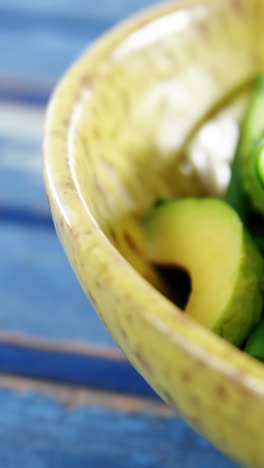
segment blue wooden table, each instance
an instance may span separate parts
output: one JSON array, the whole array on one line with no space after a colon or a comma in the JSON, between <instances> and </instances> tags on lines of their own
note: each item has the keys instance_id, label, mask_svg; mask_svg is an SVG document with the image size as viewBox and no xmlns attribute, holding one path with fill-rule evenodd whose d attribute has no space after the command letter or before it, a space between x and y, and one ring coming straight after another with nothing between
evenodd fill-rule
<instances>
[{"instance_id":1,"label":"blue wooden table","mask_svg":"<svg viewBox=\"0 0 264 468\"><path fill-rule=\"evenodd\" d=\"M140 8L156 3L152 0L103 0L96 2L81 0L0 0L0 42L1 46L0 79L0 293L1 300L0 319L0 468L134 468L138 467L161 468L192 468L196 467L235 468L234 464L220 454L165 405L130 365L111 339L82 292L68 264L54 231L44 191L41 174L41 139L45 108L51 92L59 77L88 44L114 24Z\"/></svg>"}]
</instances>

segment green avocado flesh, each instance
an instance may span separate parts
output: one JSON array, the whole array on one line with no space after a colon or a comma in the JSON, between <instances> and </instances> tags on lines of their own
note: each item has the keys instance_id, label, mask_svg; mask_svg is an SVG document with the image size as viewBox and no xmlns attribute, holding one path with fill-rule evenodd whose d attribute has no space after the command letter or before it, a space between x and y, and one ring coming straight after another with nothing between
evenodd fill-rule
<instances>
[{"instance_id":1,"label":"green avocado flesh","mask_svg":"<svg viewBox=\"0 0 264 468\"><path fill-rule=\"evenodd\" d=\"M244 227L238 215L228 204L223 201L211 198L186 198L155 204L144 217L144 227L149 258L156 266L179 267L188 272L191 280L191 292L185 309L185 313L201 324L210 329L235 345L241 345L260 318L262 307L263 260Z\"/></svg>"}]
</instances>

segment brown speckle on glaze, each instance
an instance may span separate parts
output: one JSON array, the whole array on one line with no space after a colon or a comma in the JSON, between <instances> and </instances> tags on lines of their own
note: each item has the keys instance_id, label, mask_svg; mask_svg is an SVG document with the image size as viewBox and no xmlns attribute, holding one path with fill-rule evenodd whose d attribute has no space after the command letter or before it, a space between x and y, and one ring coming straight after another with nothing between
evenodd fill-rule
<instances>
[{"instance_id":1,"label":"brown speckle on glaze","mask_svg":"<svg viewBox=\"0 0 264 468\"><path fill-rule=\"evenodd\" d=\"M182 371L181 378L184 383L188 383L190 382L192 378L190 373L186 371L184 371L183 373Z\"/></svg>"},{"instance_id":2,"label":"brown speckle on glaze","mask_svg":"<svg viewBox=\"0 0 264 468\"><path fill-rule=\"evenodd\" d=\"M131 250L132 250L136 253L141 253L139 248L138 247L136 243L130 234L126 231L124 231L123 236L125 241Z\"/></svg>"},{"instance_id":3,"label":"brown speckle on glaze","mask_svg":"<svg viewBox=\"0 0 264 468\"><path fill-rule=\"evenodd\" d=\"M92 80L90 76L85 74L85 75L82 76L80 81L81 81L82 88L83 87L88 88L92 88Z\"/></svg>"},{"instance_id":4,"label":"brown speckle on glaze","mask_svg":"<svg viewBox=\"0 0 264 468\"><path fill-rule=\"evenodd\" d=\"M93 232L91 231L87 231L83 234L87 237L89 237L93 235Z\"/></svg>"},{"instance_id":5,"label":"brown speckle on glaze","mask_svg":"<svg viewBox=\"0 0 264 468\"><path fill-rule=\"evenodd\" d=\"M65 117L62 121L62 123L63 127L67 128L69 127L71 122L70 119L66 118Z\"/></svg>"},{"instance_id":6,"label":"brown speckle on glaze","mask_svg":"<svg viewBox=\"0 0 264 468\"><path fill-rule=\"evenodd\" d=\"M89 291L87 291L87 295L90 301L94 307L95 308L97 308L97 302L95 298L91 292Z\"/></svg>"},{"instance_id":7,"label":"brown speckle on glaze","mask_svg":"<svg viewBox=\"0 0 264 468\"><path fill-rule=\"evenodd\" d=\"M225 401L228 399L228 393L226 389L223 385L220 385L216 387L216 393L219 399Z\"/></svg>"},{"instance_id":8,"label":"brown speckle on glaze","mask_svg":"<svg viewBox=\"0 0 264 468\"><path fill-rule=\"evenodd\" d=\"M65 188L68 190L75 190L75 187L73 182L71 178L70 178L66 181L65 186Z\"/></svg>"},{"instance_id":9,"label":"brown speckle on glaze","mask_svg":"<svg viewBox=\"0 0 264 468\"><path fill-rule=\"evenodd\" d=\"M144 369L148 372L151 372L151 370L149 365L146 361L141 352L137 350L137 351L134 352L134 355L137 360L142 367Z\"/></svg>"},{"instance_id":10,"label":"brown speckle on glaze","mask_svg":"<svg viewBox=\"0 0 264 468\"><path fill-rule=\"evenodd\" d=\"M118 238L116 232L113 230L115 229L109 228L109 234L111 237L113 241L117 246L118 244Z\"/></svg>"},{"instance_id":11,"label":"brown speckle on glaze","mask_svg":"<svg viewBox=\"0 0 264 468\"><path fill-rule=\"evenodd\" d=\"M120 328L119 331L122 338L126 341L128 340L128 335L126 331L122 328Z\"/></svg>"},{"instance_id":12,"label":"brown speckle on glaze","mask_svg":"<svg viewBox=\"0 0 264 468\"><path fill-rule=\"evenodd\" d=\"M126 318L129 323L132 323L133 321L133 317L131 313L127 313L129 314L126 314Z\"/></svg>"},{"instance_id":13,"label":"brown speckle on glaze","mask_svg":"<svg viewBox=\"0 0 264 468\"><path fill-rule=\"evenodd\" d=\"M140 221L140 216L134 212L131 213L131 218L133 218L138 224ZM143 217L143 214L142 215Z\"/></svg>"},{"instance_id":14,"label":"brown speckle on glaze","mask_svg":"<svg viewBox=\"0 0 264 468\"><path fill-rule=\"evenodd\" d=\"M102 287L102 282L98 279L96 279L95 282L95 286L99 289L103 288Z\"/></svg>"},{"instance_id":15,"label":"brown speckle on glaze","mask_svg":"<svg viewBox=\"0 0 264 468\"><path fill-rule=\"evenodd\" d=\"M68 226L68 229L71 235L74 239L78 238L79 234L77 230L72 227L74 226Z\"/></svg>"},{"instance_id":16,"label":"brown speckle on glaze","mask_svg":"<svg viewBox=\"0 0 264 468\"><path fill-rule=\"evenodd\" d=\"M106 322L103 316L99 315L100 321L102 322L105 327L106 327Z\"/></svg>"},{"instance_id":17,"label":"brown speckle on glaze","mask_svg":"<svg viewBox=\"0 0 264 468\"><path fill-rule=\"evenodd\" d=\"M107 323L106 322L103 316L101 315L100 314L100 319L106 329L108 329Z\"/></svg>"},{"instance_id":18,"label":"brown speckle on glaze","mask_svg":"<svg viewBox=\"0 0 264 468\"><path fill-rule=\"evenodd\" d=\"M199 22L195 23L195 27L198 32L200 35L204 35L206 34L208 30L206 22L202 21L197 21Z\"/></svg>"},{"instance_id":19,"label":"brown speckle on glaze","mask_svg":"<svg viewBox=\"0 0 264 468\"><path fill-rule=\"evenodd\" d=\"M63 229L65 225L64 219L63 216L60 216L58 221L58 225L59 229Z\"/></svg>"},{"instance_id":20,"label":"brown speckle on glaze","mask_svg":"<svg viewBox=\"0 0 264 468\"><path fill-rule=\"evenodd\" d=\"M199 368L203 368L206 367L206 362L202 359L197 359L196 363L197 361L197 365Z\"/></svg>"},{"instance_id":21,"label":"brown speckle on glaze","mask_svg":"<svg viewBox=\"0 0 264 468\"><path fill-rule=\"evenodd\" d=\"M232 0L232 4L234 9L236 13L237 14L241 14L242 12L242 4L241 0Z\"/></svg>"}]
</instances>

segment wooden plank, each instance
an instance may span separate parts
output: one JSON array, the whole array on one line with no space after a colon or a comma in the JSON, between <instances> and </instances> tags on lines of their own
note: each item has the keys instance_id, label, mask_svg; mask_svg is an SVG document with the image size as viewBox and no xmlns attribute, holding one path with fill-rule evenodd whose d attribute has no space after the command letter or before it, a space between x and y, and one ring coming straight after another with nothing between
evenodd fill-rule
<instances>
[{"instance_id":1,"label":"wooden plank","mask_svg":"<svg viewBox=\"0 0 264 468\"><path fill-rule=\"evenodd\" d=\"M35 80L28 76L19 78L18 76L7 77L2 75L4 73L0 66L0 99L1 105L4 103L13 103L17 105L45 107L47 104L55 84L53 78L50 82L47 78L39 77ZM17 127L14 126L9 128L17 131ZM27 108L26 106L25 112L27 112Z\"/></svg>"},{"instance_id":2,"label":"wooden plank","mask_svg":"<svg viewBox=\"0 0 264 468\"><path fill-rule=\"evenodd\" d=\"M101 350L97 355L95 348L91 354L87 349L85 353L75 352L71 352L68 346L60 349L53 349L52 344L42 347L41 343L37 346L30 346L30 340L23 340L23 344L21 344L21 338L17 344L14 340L3 339L3 334L0 342L0 373L6 373L65 383L110 391L122 392L126 394L137 395L154 398L159 398L145 381L125 358L120 358L119 352L115 354L111 349L104 355Z\"/></svg>"},{"instance_id":3,"label":"wooden plank","mask_svg":"<svg viewBox=\"0 0 264 468\"><path fill-rule=\"evenodd\" d=\"M34 106L24 106L20 104L10 103L0 101L0 152L1 156L0 161L0 220L5 219L22 222L24 217L26 222L30 222L42 223L48 226L52 226L50 212L44 188L42 174L41 141L43 129L44 117L44 109Z\"/></svg>"},{"instance_id":4,"label":"wooden plank","mask_svg":"<svg viewBox=\"0 0 264 468\"><path fill-rule=\"evenodd\" d=\"M114 0L102 0L98 2L84 2L80 0L66 3L62 0L50 2L28 0L22 3L16 1L2 0L0 4L0 40L2 51L9 51L1 54L0 73L3 77L24 79L28 76L31 80L44 79L54 82L61 76L64 71L85 48L100 35L107 30L115 23L142 8L158 2L151 0ZM18 49L24 52L18 54Z\"/></svg>"},{"instance_id":5,"label":"wooden plank","mask_svg":"<svg viewBox=\"0 0 264 468\"><path fill-rule=\"evenodd\" d=\"M13 15L12 22L8 18L3 8L0 11L0 41L3 49L9 52L1 55L0 72L2 78L10 79L15 78L22 80L29 78L29 81L45 80L54 84L80 53L93 41L106 30L108 25L104 25L100 24L96 25L83 21L72 24L64 31L63 27L58 27L52 20L45 22L39 16L39 21L35 21L35 17L30 17L23 22L23 15ZM29 53L18 54L18 47L24 51L29 51Z\"/></svg>"},{"instance_id":6,"label":"wooden plank","mask_svg":"<svg viewBox=\"0 0 264 468\"><path fill-rule=\"evenodd\" d=\"M0 268L0 290L1 302L0 329L12 332L23 332L31 336L44 337L56 340L62 339L79 340L92 343L113 345L113 341L83 293L71 269L54 231L40 227L28 225L15 225L1 221L0 228L1 263Z\"/></svg>"},{"instance_id":7,"label":"wooden plank","mask_svg":"<svg viewBox=\"0 0 264 468\"><path fill-rule=\"evenodd\" d=\"M54 391L28 386L25 382L23 391L10 388L8 383L5 388L0 388L0 466L4 468L117 468L192 468L196 467L211 468L236 468L236 465L216 451L211 445L198 435L179 417L157 411L148 411L144 405L137 408L133 404L125 402L124 407L133 407L123 412L116 401L108 407L101 404L98 400L93 402L87 394L79 404L72 403L72 397L67 401L67 389L64 399L57 396Z\"/></svg>"},{"instance_id":8,"label":"wooden plank","mask_svg":"<svg viewBox=\"0 0 264 468\"><path fill-rule=\"evenodd\" d=\"M18 102L27 99L27 103L46 105L51 90L55 85L58 79L84 49L116 23L146 7L159 3L159 0L115 0L114 4L111 0L102 0L96 3L85 3L81 0L66 3L62 0L52 2L28 0L22 3L17 0L1 0L0 5L0 39L2 46L2 52L0 66L0 99L13 99L16 94ZM18 45L25 53L17 54Z\"/></svg>"},{"instance_id":9,"label":"wooden plank","mask_svg":"<svg viewBox=\"0 0 264 468\"><path fill-rule=\"evenodd\" d=\"M74 21L82 19L97 21L105 20L109 22L114 22L130 15L141 9L162 2L159 0L115 0L115 3L110 0L102 0L96 3L84 3L83 0L75 0L74 2L59 0L55 3L50 0L39 0L36 2L33 0L24 0L22 4L15 0L1 0L0 11L2 8L2 13L5 12L12 14L26 15L35 19L39 17L48 19L57 17L63 19L69 17Z\"/></svg>"}]
</instances>

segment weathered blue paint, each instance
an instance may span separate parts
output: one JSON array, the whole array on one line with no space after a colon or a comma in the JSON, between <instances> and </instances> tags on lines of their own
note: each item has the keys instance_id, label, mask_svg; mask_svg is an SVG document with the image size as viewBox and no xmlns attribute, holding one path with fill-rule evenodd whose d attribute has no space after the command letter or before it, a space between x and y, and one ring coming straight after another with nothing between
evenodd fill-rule
<instances>
[{"instance_id":1,"label":"weathered blue paint","mask_svg":"<svg viewBox=\"0 0 264 468\"><path fill-rule=\"evenodd\" d=\"M141 8L159 2L151 0L101 0L97 2L78 0L0 0L0 41L1 45L0 78L0 291L1 302L0 330L16 331L55 339L72 339L113 345L113 342L84 296L72 272L51 226L49 211L39 169L32 171L28 162L40 161L41 149L41 133L34 123L40 106L44 107L54 85L74 59L104 31L121 19ZM167 418L146 414L125 414L93 406L86 406L69 410L56 400L35 392L22 395L12 391L0 389L0 467L7 468L151 468L197 468L235 468L234 464L222 456L209 444L197 435L179 418ZM127 363L96 356L82 356L70 352L44 351L39 347L21 349L15 343L7 344L0 341L0 371L19 373L120 391L150 395L148 387ZM18 104L9 120L9 127L6 123L7 103ZM19 105L27 116L27 120L18 116ZM35 109L30 115L29 106Z\"/></svg>"},{"instance_id":2,"label":"weathered blue paint","mask_svg":"<svg viewBox=\"0 0 264 468\"><path fill-rule=\"evenodd\" d=\"M54 225L51 217L49 213L38 211L28 209L23 206L16 204L15 206L9 205L0 205L0 222L7 222L11 224L23 224L27 225L40 227L47 228L54 230Z\"/></svg>"},{"instance_id":3,"label":"weathered blue paint","mask_svg":"<svg viewBox=\"0 0 264 468\"><path fill-rule=\"evenodd\" d=\"M18 331L37 336L55 339L64 339L79 340L102 344L113 344L113 341L83 293L72 271L60 244L54 231L35 225L23 225L0 222L0 244L1 252L0 275L0 293L1 301L0 330Z\"/></svg>"},{"instance_id":4,"label":"weathered blue paint","mask_svg":"<svg viewBox=\"0 0 264 468\"><path fill-rule=\"evenodd\" d=\"M44 107L48 104L49 99L51 95L52 89L48 87L48 83L44 89L32 88L29 83L25 86L20 84L19 82L11 83L5 81L0 83L0 101L4 102L20 104L21 105L31 106Z\"/></svg>"},{"instance_id":5,"label":"weathered blue paint","mask_svg":"<svg viewBox=\"0 0 264 468\"><path fill-rule=\"evenodd\" d=\"M40 2L28 1L20 5L18 0L13 7L7 0L1 2L0 9L0 41L2 49L9 50L7 54L2 54L0 67L3 77L13 77L23 79L30 77L30 79L50 80L54 83L77 56L94 40L118 21L139 9L157 2L151 1L116 0L112 3L108 0L101 0L96 7L90 2L78 2L77 6L68 6L69 2L64 6L63 1L59 1L60 6L55 8L50 4L47 8L42 4L42 9L35 5ZM30 53L18 53L18 50L27 51Z\"/></svg>"},{"instance_id":6,"label":"weathered blue paint","mask_svg":"<svg viewBox=\"0 0 264 468\"><path fill-rule=\"evenodd\" d=\"M4 468L185 468L236 468L236 465L221 455L208 443L194 432L190 427L177 417L165 417L147 414L135 414L123 413L91 406L67 409L59 402L54 399L39 393L32 392L21 395L9 391L1 390L0 395L0 466Z\"/></svg>"},{"instance_id":7,"label":"weathered blue paint","mask_svg":"<svg viewBox=\"0 0 264 468\"><path fill-rule=\"evenodd\" d=\"M156 398L158 397L145 381L132 366L128 363L126 359L114 359L105 355L73 353L68 350L60 351L52 349L46 349L20 345L0 342L0 373L6 373L65 383L121 393Z\"/></svg>"},{"instance_id":8,"label":"weathered blue paint","mask_svg":"<svg viewBox=\"0 0 264 468\"><path fill-rule=\"evenodd\" d=\"M85 18L94 22L101 21L106 21L114 23L141 9L155 4L162 3L162 0L115 0L115 3L111 0L102 0L98 2L89 3L84 0L76 0L73 2L70 0L60 0L55 3L51 0L38 0L38 3L34 0L24 0L22 4L19 0L1 0L0 7L2 12L9 11L14 14L26 14L30 17L36 19L38 17L41 22L42 18L50 17L49 18L57 17L62 18L69 17L73 20L76 20Z\"/></svg>"}]
</instances>

